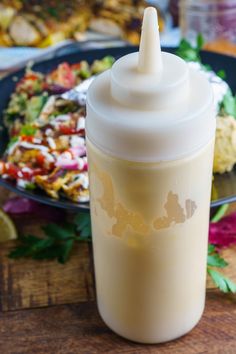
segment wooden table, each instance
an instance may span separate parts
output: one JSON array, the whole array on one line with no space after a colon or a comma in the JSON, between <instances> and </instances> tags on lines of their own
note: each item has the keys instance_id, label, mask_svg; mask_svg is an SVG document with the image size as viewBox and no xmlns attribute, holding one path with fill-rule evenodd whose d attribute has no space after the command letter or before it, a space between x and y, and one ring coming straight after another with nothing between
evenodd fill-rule
<instances>
[{"instance_id":1,"label":"wooden table","mask_svg":"<svg viewBox=\"0 0 236 354\"><path fill-rule=\"evenodd\" d=\"M7 255L15 242L0 244L0 354L73 354L82 353L86 354L99 353L141 353L186 354L199 353L236 354L236 295L224 295L214 288L213 284L208 280L207 289L206 309L200 324L189 334L175 341L162 345L142 345L133 343L120 338L109 330L100 318L96 308L91 250L91 244L81 244L76 247L69 262L65 265L61 265L54 261L10 260ZM41 225L46 222L35 217L25 216L15 221L19 232L39 234ZM226 269L226 274L236 281L236 247L224 251L223 255L230 262L230 266ZM0 205L7 198L9 193L0 188Z\"/></svg>"}]
</instances>

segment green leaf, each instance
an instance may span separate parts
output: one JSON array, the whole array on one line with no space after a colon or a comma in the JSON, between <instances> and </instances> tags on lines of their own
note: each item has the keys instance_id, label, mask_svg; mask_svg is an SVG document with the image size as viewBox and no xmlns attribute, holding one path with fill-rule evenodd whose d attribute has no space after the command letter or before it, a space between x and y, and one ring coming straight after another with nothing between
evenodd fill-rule
<instances>
[{"instance_id":1,"label":"green leaf","mask_svg":"<svg viewBox=\"0 0 236 354\"><path fill-rule=\"evenodd\" d=\"M208 273L211 277L213 281L218 288L225 293L232 292L232 293L236 293L236 284L234 283L229 279L220 273L210 268L206 268Z\"/></svg>"},{"instance_id":2,"label":"green leaf","mask_svg":"<svg viewBox=\"0 0 236 354\"><path fill-rule=\"evenodd\" d=\"M74 244L74 240L72 239L69 240L64 243L61 254L58 257L58 261L63 264L68 260Z\"/></svg>"},{"instance_id":3,"label":"green leaf","mask_svg":"<svg viewBox=\"0 0 236 354\"><path fill-rule=\"evenodd\" d=\"M220 206L216 213L212 218L211 221L212 223L216 223L216 222L220 221L225 214L229 207L229 204L222 204L224 205Z\"/></svg>"},{"instance_id":4,"label":"green leaf","mask_svg":"<svg viewBox=\"0 0 236 354\"><path fill-rule=\"evenodd\" d=\"M201 43L201 39L199 36L199 42L196 47L192 46L186 39L182 39L180 43L179 47L176 52L176 54L186 61L194 61L201 62L200 53L199 54L201 47L200 48Z\"/></svg>"},{"instance_id":5,"label":"green leaf","mask_svg":"<svg viewBox=\"0 0 236 354\"><path fill-rule=\"evenodd\" d=\"M229 115L234 116L232 117L236 118L236 97L234 97L231 91L232 90L228 90L224 97L220 107L221 111L226 114Z\"/></svg>"},{"instance_id":6,"label":"green leaf","mask_svg":"<svg viewBox=\"0 0 236 354\"><path fill-rule=\"evenodd\" d=\"M35 190L37 187L35 183L31 182L30 182L26 184L25 187L26 190Z\"/></svg>"},{"instance_id":7,"label":"green leaf","mask_svg":"<svg viewBox=\"0 0 236 354\"><path fill-rule=\"evenodd\" d=\"M199 33L197 37L197 48L199 52L203 47L205 43L203 35L200 33Z\"/></svg>"},{"instance_id":8,"label":"green leaf","mask_svg":"<svg viewBox=\"0 0 236 354\"><path fill-rule=\"evenodd\" d=\"M74 221L74 222L77 226L79 230L83 229L83 227L84 227L90 223L90 215L86 213L79 213L75 216Z\"/></svg>"},{"instance_id":9,"label":"green leaf","mask_svg":"<svg viewBox=\"0 0 236 354\"><path fill-rule=\"evenodd\" d=\"M30 136L34 136L37 130L36 128L29 124L25 124L27 125L22 126L20 133L20 135Z\"/></svg>"},{"instance_id":10,"label":"green leaf","mask_svg":"<svg viewBox=\"0 0 236 354\"><path fill-rule=\"evenodd\" d=\"M50 223L43 227L42 228L46 235L50 238L52 238L60 240L65 240L69 238L74 237L76 236L75 229L74 225L70 224L63 224L63 226L58 225L53 223Z\"/></svg>"},{"instance_id":11,"label":"green leaf","mask_svg":"<svg viewBox=\"0 0 236 354\"><path fill-rule=\"evenodd\" d=\"M54 240L49 238L45 238L47 239L39 239L38 242L31 246L31 249L32 253L40 251L45 249L51 246L54 242Z\"/></svg>"},{"instance_id":12,"label":"green leaf","mask_svg":"<svg viewBox=\"0 0 236 354\"><path fill-rule=\"evenodd\" d=\"M215 74L218 74L216 75L222 79L222 80L226 79L226 72L224 70L220 70Z\"/></svg>"},{"instance_id":13,"label":"green leaf","mask_svg":"<svg viewBox=\"0 0 236 354\"><path fill-rule=\"evenodd\" d=\"M80 235L81 237L86 238L91 237L91 225L88 225L86 226L81 230Z\"/></svg>"},{"instance_id":14,"label":"green leaf","mask_svg":"<svg viewBox=\"0 0 236 354\"><path fill-rule=\"evenodd\" d=\"M215 246L211 244L208 244L208 254L210 254L216 251L215 248Z\"/></svg>"},{"instance_id":15,"label":"green leaf","mask_svg":"<svg viewBox=\"0 0 236 354\"><path fill-rule=\"evenodd\" d=\"M27 235L29 236L22 237L18 240L22 242L23 243L8 254L9 258L18 258L29 257L34 257L34 255L43 250L44 250L53 245L54 241L51 239L46 238L46 239L39 238L32 235Z\"/></svg>"},{"instance_id":16,"label":"green leaf","mask_svg":"<svg viewBox=\"0 0 236 354\"><path fill-rule=\"evenodd\" d=\"M80 213L78 214L77 214L74 220L75 223L77 227L77 229L80 233L80 236L85 237L90 237L92 233L91 230L91 223L90 214L84 213Z\"/></svg>"},{"instance_id":17,"label":"green leaf","mask_svg":"<svg viewBox=\"0 0 236 354\"><path fill-rule=\"evenodd\" d=\"M8 257L12 259L23 258L29 256L31 253L31 249L24 246L19 246L17 247L11 251L8 255Z\"/></svg>"},{"instance_id":18,"label":"green leaf","mask_svg":"<svg viewBox=\"0 0 236 354\"><path fill-rule=\"evenodd\" d=\"M218 253L216 253L212 255L208 255L207 260L207 265L209 266L221 268L225 268L228 264L223 258L222 259Z\"/></svg>"},{"instance_id":19,"label":"green leaf","mask_svg":"<svg viewBox=\"0 0 236 354\"><path fill-rule=\"evenodd\" d=\"M11 138L7 146L7 149L11 148L19 139L18 136L15 136Z\"/></svg>"},{"instance_id":20,"label":"green leaf","mask_svg":"<svg viewBox=\"0 0 236 354\"><path fill-rule=\"evenodd\" d=\"M33 235L28 235L26 236L20 236L20 239L19 240L25 245L29 245L31 246L35 244L42 239Z\"/></svg>"}]
</instances>

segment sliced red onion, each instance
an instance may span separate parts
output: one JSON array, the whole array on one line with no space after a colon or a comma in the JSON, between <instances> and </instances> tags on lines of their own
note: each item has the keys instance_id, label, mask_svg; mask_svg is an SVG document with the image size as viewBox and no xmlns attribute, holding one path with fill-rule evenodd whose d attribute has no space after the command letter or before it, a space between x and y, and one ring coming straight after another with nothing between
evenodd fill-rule
<instances>
[{"instance_id":1,"label":"sliced red onion","mask_svg":"<svg viewBox=\"0 0 236 354\"><path fill-rule=\"evenodd\" d=\"M73 147L69 149L75 158L76 157L81 157L85 155L86 154L86 150L85 146L76 146L78 147Z\"/></svg>"},{"instance_id":2,"label":"sliced red onion","mask_svg":"<svg viewBox=\"0 0 236 354\"><path fill-rule=\"evenodd\" d=\"M59 157L57 162L56 165L56 166L66 170L77 170L79 166L78 167L78 162L75 160L64 159L60 157Z\"/></svg>"},{"instance_id":3,"label":"sliced red onion","mask_svg":"<svg viewBox=\"0 0 236 354\"><path fill-rule=\"evenodd\" d=\"M13 216L18 216L26 214L35 214L40 217L47 220L56 221L61 220L63 213L64 215L63 211L57 208L45 205L29 199L22 197L15 197L6 201L6 202L3 206L3 210L7 213L12 215Z\"/></svg>"},{"instance_id":4,"label":"sliced red onion","mask_svg":"<svg viewBox=\"0 0 236 354\"><path fill-rule=\"evenodd\" d=\"M51 84L48 89L49 92L56 95L62 94L70 90L69 89L69 88L64 87L57 84Z\"/></svg>"}]
</instances>

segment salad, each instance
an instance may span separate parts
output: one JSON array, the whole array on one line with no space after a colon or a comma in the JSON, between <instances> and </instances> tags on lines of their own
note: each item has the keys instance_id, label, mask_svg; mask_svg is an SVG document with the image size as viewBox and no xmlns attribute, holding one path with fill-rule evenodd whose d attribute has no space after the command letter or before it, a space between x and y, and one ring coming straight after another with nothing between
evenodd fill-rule
<instances>
[{"instance_id":1,"label":"salad","mask_svg":"<svg viewBox=\"0 0 236 354\"><path fill-rule=\"evenodd\" d=\"M85 105L76 101L65 99L61 95L78 85L84 80L111 67L115 58L107 56L101 60L96 60L90 66L85 60L75 64L62 63L54 70L47 75L27 69L24 76L16 85L15 91L11 96L8 106L4 113L4 121L9 133L10 140L4 155L0 163L0 174L2 178L10 179L16 181L17 185L25 189L31 189L40 188L53 198L58 199L62 196L76 202L85 202L89 200L87 163L85 137Z\"/></svg>"},{"instance_id":2,"label":"salad","mask_svg":"<svg viewBox=\"0 0 236 354\"><path fill-rule=\"evenodd\" d=\"M75 202L89 202L89 188L85 136L85 102L72 100L69 94L70 90L91 77L111 67L114 61L113 57L107 56L100 60L96 60L90 65L85 60L75 64L62 63L54 70L46 75L28 68L23 78L17 83L4 114L4 121L9 133L10 140L4 155L0 162L0 177L15 181L19 187L26 189L33 189L40 188L53 198L58 199L63 196ZM214 92L216 115L216 137L213 169L215 173L223 173L231 171L236 162L236 98L225 81L223 71L216 73L201 62L200 51L204 43L203 39L199 35L196 47L191 46L187 41L182 40L176 54L186 60L190 66L202 71L211 83Z\"/></svg>"}]
</instances>

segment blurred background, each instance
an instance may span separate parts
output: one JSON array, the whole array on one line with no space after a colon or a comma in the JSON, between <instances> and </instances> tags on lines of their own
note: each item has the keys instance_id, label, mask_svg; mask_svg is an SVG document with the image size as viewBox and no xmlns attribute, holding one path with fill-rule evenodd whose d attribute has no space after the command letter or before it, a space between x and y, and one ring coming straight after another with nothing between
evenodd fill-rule
<instances>
[{"instance_id":1,"label":"blurred background","mask_svg":"<svg viewBox=\"0 0 236 354\"><path fill-rule=\"evenodd\" d=\"M62 1L50 0L37 1L33 0L0 0L0 69L2 73L15 69L23 65L29 60L38 60L86 49L132 45L137 45L139 41L142 16L145 7L151 5L158 8L162 47L177 47L182 37L186 38L190 43L194 44L198 33L202 33L206 43L205 48L209 50L217 51L236 55L236 0L155 0L151 1L137 0L66 0Z\"/></svg>"}]
</instances>

